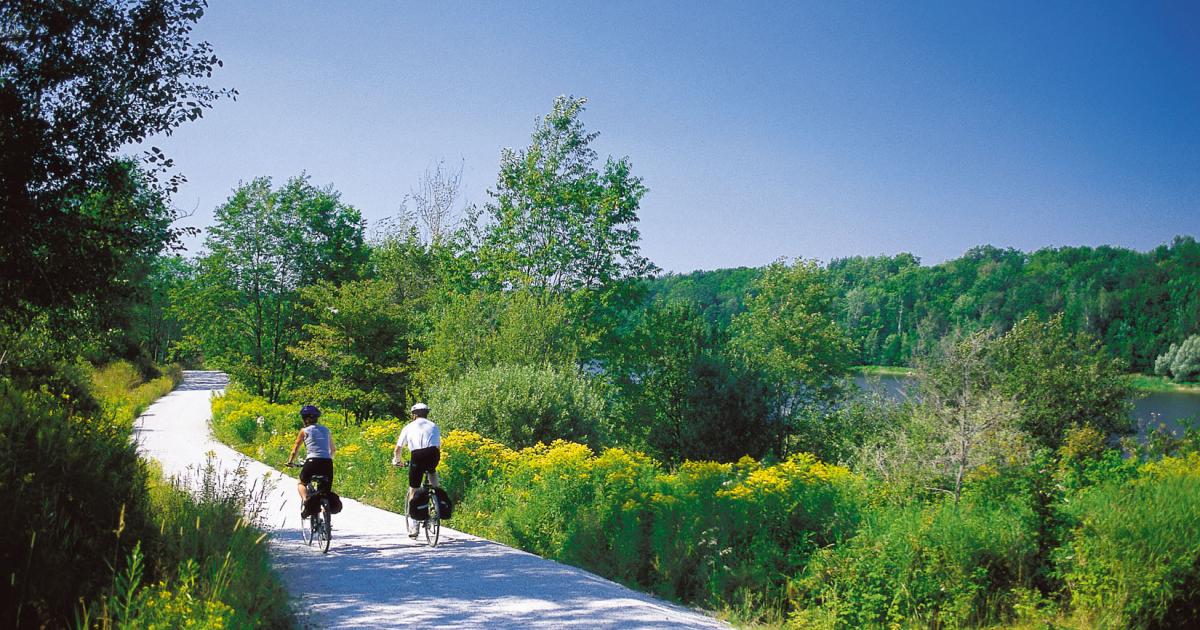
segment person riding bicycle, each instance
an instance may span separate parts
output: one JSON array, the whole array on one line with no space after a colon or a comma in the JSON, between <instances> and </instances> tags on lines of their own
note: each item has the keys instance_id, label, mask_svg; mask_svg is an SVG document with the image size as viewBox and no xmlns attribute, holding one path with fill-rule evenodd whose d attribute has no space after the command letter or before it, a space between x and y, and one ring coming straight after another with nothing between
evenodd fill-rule
<instances>
[{"instance_id":1,"label":"person riding bicycle","mask_svg":"<svg viewBox=\"0 0 1200 630\"><path fill-rule=\"evenodd\" d=\"M403 450L408 449L410 456L408 475L409 486L406 499L406 505L412 500L415 490L421 486L422 476L427 473L431 486L438 487L439 481L436 469L440 459L440 431L437 425L428 419L430 408L424 403L418 402L409 409L414 419L402 429L397 440L393 455L392 465L400 465ZM409 536L415 538L419 533L414 529L410 529Z\"/></svg>"},{"instance_id":2,"label":"person riding bicycle","mask_svg":"<svg viewBox=\"0 0 1200 630\"><path fill-rule=\"evenodd\" d=\"M307 508L307 485L315 475L325 476L332 484L334 471L333 466L333 459L336 449L330 431L326 426L319 423L320 411L314 405L304 405L300 411L304 426L299 431L288 459L287 465L293 465L300 445L304 443L306 450L306 458L300 472L298 490L302 503L301 519L309 516Z\"/></svg>"}]
</instances>

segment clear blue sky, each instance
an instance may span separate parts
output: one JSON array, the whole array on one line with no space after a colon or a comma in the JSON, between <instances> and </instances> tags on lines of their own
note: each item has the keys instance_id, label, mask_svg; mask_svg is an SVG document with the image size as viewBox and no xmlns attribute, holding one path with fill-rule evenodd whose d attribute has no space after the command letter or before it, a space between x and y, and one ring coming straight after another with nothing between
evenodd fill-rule
<instances>
[{"instance_id":1,"label":"clear blue sky","mask_svg":"<svg viewBox=\"0 0 1200 630\"><path fill-rule=\"evenodd\" d=\"M627 156L650 190L640 210L643 253L668 272L763 264L779 257L831 258L908 251L933 264L985 243L1028 250L1049 246L1111 244L1145 250L1181 234L1200 234L1200 2L1058 3L693 2L315 3L212 0L198 31L226 64L212 82L241 92L166 139L157 140L190 180L174 201L193 216L182 223L204 227L237 182L265 174L281 180L306 170L318 185L331 184L372 223L396 212L400 199L439 158L464 163L467 201L485 204L503 147L524 147L534 123L560 93L589 97L584 123L602 134L595 145L601 155Z\"/></svg>"}]
</instances>

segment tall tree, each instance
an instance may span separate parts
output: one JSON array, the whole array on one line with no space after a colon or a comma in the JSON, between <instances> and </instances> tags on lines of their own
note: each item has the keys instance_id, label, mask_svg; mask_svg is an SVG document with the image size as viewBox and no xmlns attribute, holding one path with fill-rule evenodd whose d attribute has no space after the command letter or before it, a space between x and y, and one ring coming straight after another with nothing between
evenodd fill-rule
<instances>
[{"instance_id":1,"label":"tall tree","mask_svg":"<svg viewBox=\"0 0 1200 630\"><path fill-rule=\"evenodd\" d=\"M1067 430L1074 426L1092 427L1107 435L1127 435L1135 431L1129 413L1133 392L1124 374L1126 365L1121 360L1111 358L1091 335L1084 333L1070 333L1060 315L1045 321L1031 315L1021 321L989 347L991 375L999 391L1019 404L1022 429L1044 445L1053 448L1060 446Z\"/></svg>"},{"instance_id":2,"label":"tall tree","mask_svg":"<svg viewBox=\"0 0 1200 630\"><path fill-rule=\"evenodd\" d=\"M733 317L731 347L744 363L758 368L770 384L777 418L777 449L782 454L789 450L788 436L804 441L796 432L804 418L827 411L842 393L842 378L849 368L853 347L851 340L835 319L833 295L820 267L813 261L798 261L791 265L779 262L770 265L753 285L754 294L747 299L745 312Z\"/></svg>"},{"instance_id":3,"label":"tall tree","mask_svg":"<svg viewBox=\"0 0 1200 630\"><path fill-rule=\"evenodd\" d=\"M612 364L610 376L621 385L633 409L616 423L626 439L645 443L664 461L674 463L685 460L735 461L744 456L761 457L772 445L770 398L756 372L746 369L726 352L726 335L690 304L656 302L646 309L641 319L625 337L625 349Z\"/></svg>"},{"instance_id":4,"label":"tall tree","mask_svg":"<svg viewBox=\"0 0 1200 630\"><path fill-rule=\"evenodd\" d=\"M497 187L480 215L469 217L468 229L476 231L477 254L484 273L499 286L572 291L608 288L614 281L628 277L641 277L652 271L652 264L640 254L637 210L646 189L640 178L633 175L629 160L608 158L601 169L596 168L597 153L590 146L599 133L587 131L580 119L587 99L562 96L555 99L551 112L538 121L527 149L503 151Z\"/></svg>"},{"instance_id":5,"label":"tall tree","mask_svg":"<svg viewBox=\"0 0 1200 630\"><path fill-rule=\"evenodd\" d=\"M0 2L0 226L0 311L8 320L36 309L66 307L110 292L127 259L144 252L156 253L174 234L168 227L174 214L165 203L119 203L140 176L116 155L121 148L199 117L219 97L230 92L210 89L201 83L219 63L208 43L191 41L191 30L203 13L203 3L192 0L151 0L139 1L72 0L50 1ZM155 149L147 161L169 168L170 162ZM163 181L158 193L171 193L179 179Z\"/></svg>"},{"instance_id":6,"label":"tall tree","mask_svg":"<svg viewBox=\"0 0 1200 630\"><path fill-rule=\"evenodd\" d=\"M413 312L397 300L394 286L385 280L373 279L341 283L323 282L300 290L307 319L316 323L304 325L306 336L288 351L308 367L313 376L305 386L298 388L297 395L306 400L343 409L359 423L382 415L401 416L405 410L406 397L411 392L410 356L415 338Z\"/></svg>"}]
</instances>

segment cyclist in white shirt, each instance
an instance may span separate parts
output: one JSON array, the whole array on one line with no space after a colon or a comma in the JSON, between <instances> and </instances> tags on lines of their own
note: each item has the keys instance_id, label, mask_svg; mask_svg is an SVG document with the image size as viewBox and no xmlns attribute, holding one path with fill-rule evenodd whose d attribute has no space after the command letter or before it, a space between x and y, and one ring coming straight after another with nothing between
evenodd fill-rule
<instances>
[{"instance_id":1,"label":"cyclist in white shirt","mask_svg":"<svg viewBox=\"0 0 1200 630\"><path fill-rule=\"evenodd\" d=\"M440 431L437 425L428 419L429 406L420 402L413 405L411 411L414 419L402 429L397 440L392 459L393 465L400 465L403 450L407 449L411 457L408 468L409 484L405 505L412 499L415 489L420 487L423 474L428 473L430 484L435 487L439 487L439 480L436 469L440 459ZM415 538L418 534L411 530L408 535Z\"/></svg>"}]
</instances>

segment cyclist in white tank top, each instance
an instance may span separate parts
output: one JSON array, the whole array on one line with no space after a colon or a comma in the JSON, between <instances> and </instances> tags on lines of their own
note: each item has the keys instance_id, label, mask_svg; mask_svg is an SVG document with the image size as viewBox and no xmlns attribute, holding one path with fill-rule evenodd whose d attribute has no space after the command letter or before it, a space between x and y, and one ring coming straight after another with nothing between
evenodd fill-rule
<instances>
[{"instance_id":1,"label":"cyclist in white tank top","mask_svg":"<svg viewBox=\"0 0 1200 630\"><path fill-rule=\"evenodd\" d=\"M306 447L306 458L300 473L300 480L297 487L301 500L303 519L307 514L303 508L307 501L307 485L314 475L326 476L332 484L333 476L333 459L336 449L329 428L319 423L320 412L315 406L305 405L300 412L305 426L299 430L287 463L289 466L293 464L301 443Z\"/></svg>"}]
</instances>

